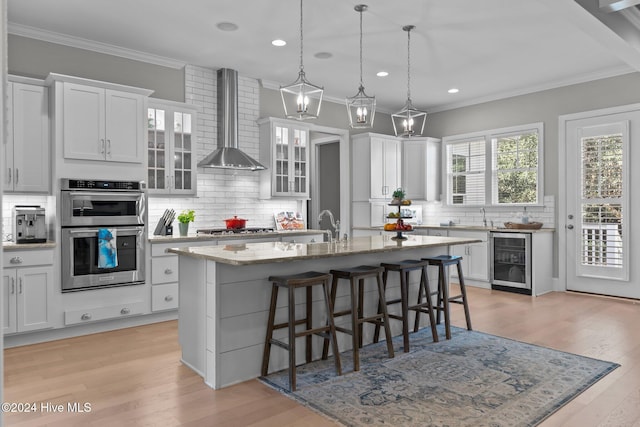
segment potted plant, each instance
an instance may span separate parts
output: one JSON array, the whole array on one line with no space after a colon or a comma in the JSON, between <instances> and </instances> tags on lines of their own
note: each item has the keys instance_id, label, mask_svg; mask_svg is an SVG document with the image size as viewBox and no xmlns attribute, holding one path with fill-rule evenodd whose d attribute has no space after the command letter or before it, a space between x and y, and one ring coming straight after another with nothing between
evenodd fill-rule
<instances>
[{"instance_id":1,"label":"potted plant","mask_svg":"<svg viewBox=\"0 0 640 427\"><path fill-rule=\"evenodd\" d=\"M399 188L394 191L392 195L393 199L392 198L391 204L395 204L400 205L405 195L405 192L401 189L403 188Z\"/></svg>"},{"instance_id":2,"label":"potted plant","mask_svg":"<svg viewBox=\"0 0 640 427\"><path fill-rule=\"evenodd\" d=\"M194 210L183 210L177 217L179 224L179 230L180 236L187 236L188 233L189 223L195 221L195 214Z\"/></svg>"}]
</instances>

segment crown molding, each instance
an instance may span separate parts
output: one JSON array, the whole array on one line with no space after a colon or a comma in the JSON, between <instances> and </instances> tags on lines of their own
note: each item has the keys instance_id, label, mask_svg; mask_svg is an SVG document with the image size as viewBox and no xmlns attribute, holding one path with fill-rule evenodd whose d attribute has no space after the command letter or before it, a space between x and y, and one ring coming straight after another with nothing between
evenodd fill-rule
<instances>
[{"instance_id":1,"label":"crown molding","mask_svg":"<svg viewBox=\"0 0 640 427\"><path fill-rule=\"evenodd\" d=\"M9 34L16 35L48 42L91 51L157 65L174 69L182 69L186 64L185 62L169 58L108 44L49 31L14 23L9 22L7 28Z\"/></svg>"}]
</instances>

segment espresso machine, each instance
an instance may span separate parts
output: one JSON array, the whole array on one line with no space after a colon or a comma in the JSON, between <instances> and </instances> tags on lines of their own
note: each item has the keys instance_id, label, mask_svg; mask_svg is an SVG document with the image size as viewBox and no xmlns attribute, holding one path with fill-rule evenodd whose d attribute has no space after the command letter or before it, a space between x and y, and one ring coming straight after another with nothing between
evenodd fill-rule
<instances>
[{"instance_id":1,"label":"espresso machine","mask_svg":"<svg viewBox=\"0 0 640 427\"><path fill-rule=\"evenodd\" d=\"M23 205L17 205L13 208L14 224L14 237L15 243L43 243L47 241L47 233L45 219L45 209L39 206Z\"/></svg>"}]
</instances>

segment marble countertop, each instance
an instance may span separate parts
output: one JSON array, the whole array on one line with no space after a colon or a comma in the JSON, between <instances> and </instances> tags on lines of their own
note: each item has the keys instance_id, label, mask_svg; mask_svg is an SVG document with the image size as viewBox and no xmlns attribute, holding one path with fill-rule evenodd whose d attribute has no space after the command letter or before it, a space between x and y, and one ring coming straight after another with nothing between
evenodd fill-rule
<instances>
[{"instance_id":1,"label":"marble countertop","mask_svg":"<svg viewBox=\"0 0 640 427\"><path fill-rule=\"evenodd\" d=\"M481 231L500 232L523 233L555 232L555 228L543 228L535 230L536 229L512 229L501 226L464 225L463 224L449 225L427 224L422 224L420 225L413 225L413 228L418 230L423 229L461 230L468 231ZM353 227L354 229L367 230L377 230L375 231L383 230L383 227Z\"/></svg>"},{"instance_id":2,"label":"marble countertop","mask_svg":"<svg viewBox=\"0 0 640 427\"><path fill-rule=\"evenodd\" d=\"M26 250L31 249L47 249L57 247L56 242L50 241L42 243L20 243L20 244L13 242L2 242L2 246L4 251Z\"/></svg>"},{"instance_id":3,"label":"marble countertop","mask_svg":"<svg viewBox=\"0 0 640 427\"><path fill-rule=\"evenodd\" d=\"M171 248L166 251L176 254L234 265L246 265L283 262L370 253L376 253L453 245L482 242L478 239L411 235L405 240L395 240L390 234L382 236L361 237L330 243L302 243L268 242L240 244L235 245Z\"/></svg>"},{"instance_id":4,"label":"marble countertop","mask_svg":"<svg viewBox=\"0 0 640 427\"><path fill-rule=\"evenodd\" d=\"M248 239L255 239L269 237L277 237L301 235L322 235L326 232L322 230L306 229L304 230L288 230L258 233L240 233L213 235L201 234L202 235L190 234L186 236L173 235L167 236L149 235L148 238L149 242L154 243L162 243L181 242L196 241L219 240Z\"/></svg>"}]
</instances>

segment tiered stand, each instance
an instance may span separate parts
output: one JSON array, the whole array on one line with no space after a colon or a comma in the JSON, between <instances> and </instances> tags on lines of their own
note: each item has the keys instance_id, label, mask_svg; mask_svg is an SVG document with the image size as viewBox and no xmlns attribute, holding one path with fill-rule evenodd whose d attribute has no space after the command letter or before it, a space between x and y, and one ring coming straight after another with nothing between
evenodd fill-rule
<instances>
[{"instance_id":1,"label":"tiered stand","mask_svg":"<svg viewBox=\"0 0 640 427\"><path fill-rule=\"evenodd\" d=\"M396 219L394 220L403 219L411 219L413 216L402 216L402 208L410 206L412 204L402 204L402 200L399 200L396 204L392 201L388 206L398 206L398 217L387 216L387 219ZM394 240L405 240L408 238L402 234L404 233L413 232L413 230L386 230L389 232L395 232L396 236L391 238Z\"/></svg>"}]
</instances>

